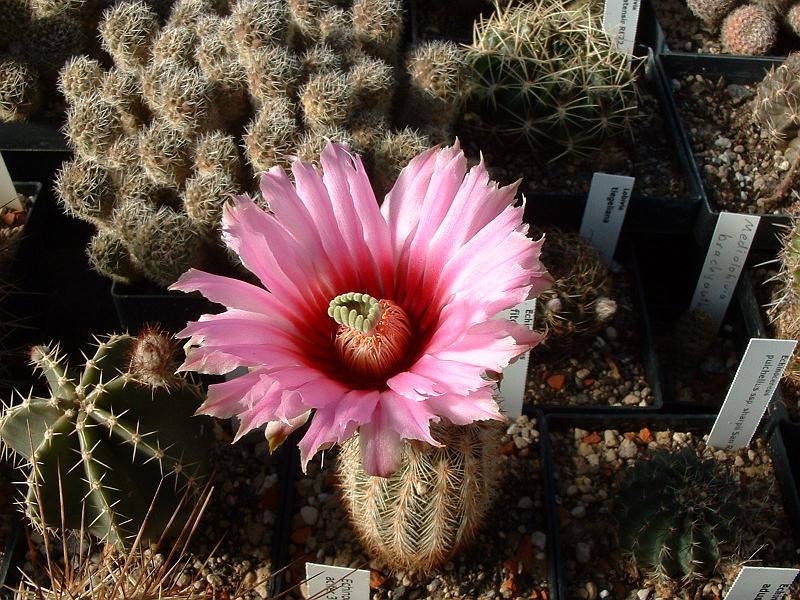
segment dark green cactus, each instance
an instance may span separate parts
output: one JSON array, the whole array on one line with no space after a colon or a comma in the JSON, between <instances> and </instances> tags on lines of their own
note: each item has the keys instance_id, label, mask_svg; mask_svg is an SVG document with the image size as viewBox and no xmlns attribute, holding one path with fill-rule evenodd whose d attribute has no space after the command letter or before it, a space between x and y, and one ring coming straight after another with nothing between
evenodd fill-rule
<instances>
[{"instance_id":1,"label":"dark green cactus","mask_svg":"<svg viewBox=\"0 0 800 600\"><path fill-rule=\"evenodd\" d=\"M610 37L599 27L588 5L574 8L561 0L537 0L499 10L489 18L476 23L472 44L467 50L467 62L474 85L470 99L472 109L479 120L479 126L506 142L522 143L558 156L567 153L588 153L604 138L624 130L636 106L636 90L628 56L616 50Z\"/></svg>"},{"instance_id":2,"label":"dark green cactus","mask_svg":"<svg viewBox=\"0 0 800 600\"><path fill-rule=\"evenodd\" d=\"M735 520L745 518L740 502L741 490L735 482L720 472L717 462L712 459L702 460L689 448L674 453L662 452L654 454L650 460L641 460L625 473L619 488L615 505L620 547L630 552L638 567L652 577L673 580L708 577L712 574L720 560L733 553L737 545Z\"/></svg>"},{"instance_id":3,"label":"dark green cactus","mask_svg":"<svg viewBox=\"0 0 800 600\"><path fill-rule=\"evenodd\" d=\"M192 415L201 402L201 391L184 380L173 376L174 362L158 365L135 358L142 350L140 341L128 335L113 335L98 343L96 354L86 361L83 373L72 372L58 347L38 346L31 353L32 363L44 376L50 389L49 397L28 396L12 406L5 406L0 419L0 440L6 453L11 453L30 466L25 503L28 515L41 527L81 528L118 546L126 546L140 527L144 527L144 538L158 539L186 493L192 494L206 472L205 458L207 422ZM134 373L129 367L133 363L169 372L169 385L147 385L148 373Z\"/></svg>"}]
</instances>

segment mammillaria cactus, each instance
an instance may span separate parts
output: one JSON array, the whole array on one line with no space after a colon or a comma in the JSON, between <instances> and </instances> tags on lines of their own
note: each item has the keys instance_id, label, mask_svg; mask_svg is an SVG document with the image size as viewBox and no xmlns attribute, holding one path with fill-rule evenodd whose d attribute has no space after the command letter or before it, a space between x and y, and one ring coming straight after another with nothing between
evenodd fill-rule
<instances>
[{"instance_id":1,"label":"mammillaria cactus","mask_svg":"<svg viewBox=\"0 0 800 600\"><path fill-rule=\"evenodd\" d=\"M789 340L800 339L800 219L795 219L793 225L785 234L780 255L781 270L779 276L780 286L769 310L769 314L775 329L776 337ZM786 369L784 378L793 385L800 388L800 357L796 354Z\"/></svg>"},{"instance_id":2,"label":"mammillaria cactus","mask_svg":"<svg viewBox=\"0 0 800 600\"><path fill-rule=\"evenodd\" d=\"M721 28L721 41L724 48L730 53L745 55L764 55L776 44L779 25L775 14L765 6L754 4L748 4L735 9L725 19Z\"/></svg>"},{"instance_id":3,"label":"mammillaria cactus","mask_svg":"<svg viewBox=\"0 0 800 600\"><path fill-rule=\"evenodd\" d=\"M742 2L742 0L687 0L687 5L691 12L706 24L709 28L716 28L728 14Z\"/></svg>"},{"instance_id":4,"label":"mammillaria cactus","mask_svg":"<svg viewBox=\"0 0 800 600\"><path fill-rule=\"evenodd\" d=\"M77 157L59 175L61 201L70 213L102 228L88 252L95 268L127 284L140 277L158 285L171 284L161 262L148 260L147 256L176 257L169 272L176 273L188 266L225 269L225 257L216 251L222 207L235 191L254 191L253 174L278 166L288 166L295 156L315 160L327 138L346 144L363 155L369 169L384 167L399 155L404 163L431 142L422 134L392 131L394 98L396 85L397 45L403 22L402 4L396 0L351 3L322 0L243 0L230 6L198 0L180 0L165 19L141 0L122 0L106 11L100 26L101 40L116 65L105 71L87 57L71 61L62 73L61 84L70 102L66 132ZM132 214L134 199L148 205L138 220L119 217ZM391 163L383 177L392 179L400 169ZM168 244L150 238L156 232L171 237ZM95 174L91 180L77 174ZM181 251L176 243L190 244ZM90 197L79 192L91 189Z\"/></svg>"},{"instance_id":5,"label":"mammillaria cactus","mask_svg":"<svg viewBox=\"0 0 800 600\"><path fill-rule=\"evenodd\" d=\"M40 526L80 529L83 524L90 533L124 547L146 520L145 537L158 539L186 491L196 489L205 472L205 422L192 416L203 396L199 388L172 374L176 365L170 352L159 353L160 360L154 360L152 331L146 340L115 334L99 342L95 354L86 361L82 374L70 370L58 347L38 346L30 353L34 365L48 381L50 397L24 396L18 404L5 406L0 421L0 439L5 449L30 466L25 503L28 514ZM161 333L165 345L170 339Z\"/></svg>"},{"instance_id":6,"label":"mammillaria cactus","mask_svg":"<svg viewBox=\"0 0 800 600\"><path fill-rule=\"evenodd\" d=\"M395 569L416 572L426 572L441 565L470 542L481 527L504 476L502 464L497 464L503 427L492 423L463 426L434 426L434 436L443 446L438 448L422 443L408 442L404 445L400 468L388 478L371 476L364 472L357 435L343 445L337 459L337 468L343 499L355 530L370 553Z\"/></svg>"},{"instance_id":7,"label":"mammillaria cactus","mask_svg":"<svg viewBox=\"0 0 800 600\"><path fill-rule=\"evenodd\" d=\"M611 297L612 275L600 252L574 232L567 232L554 228L547 228L546 233L547 238L542 251L542 261L553 278L553 286L538 297L537 324L556 340L551 344L562 344L571 336L579 336L596 332L615 314L617 306Z\"/></svg>"},{"instance_id":8,"label":"mammillaria cactus","mask_svg":"<svg viewBox=\"0 0 800 600\"><path fill-rule=\"evenodd\" d=\"M739 485L719 471L718 463L712 459L700 459L691 448L672 453L664 452L655 454L650 460L641 460L625 473L619 488L615 505L615 515L619 525L619 542L621 547L630 552L637 566L655 579L682 580L707 577L712 574L719 560L736 549L736 521L745 517L740 505L742 492Z\"/></svg>"},{"instance_id":9,"label":"mammillaria cactus","mask_svg":"<svg viewBox=\"0 0 800 600\"><path fill-rule=\"evenodd\" d=\"M615 49L612 39L598 25L588 5L574 8L559 0L538 0L502 9L476 24L472 44L467 51L467 60L474 83L471 99L480 126L503 139L541 149L556 156L565 153L587 153L606 137L623 130L636 106L636 89L628 55Z\"/></svg>"}]
</instances>

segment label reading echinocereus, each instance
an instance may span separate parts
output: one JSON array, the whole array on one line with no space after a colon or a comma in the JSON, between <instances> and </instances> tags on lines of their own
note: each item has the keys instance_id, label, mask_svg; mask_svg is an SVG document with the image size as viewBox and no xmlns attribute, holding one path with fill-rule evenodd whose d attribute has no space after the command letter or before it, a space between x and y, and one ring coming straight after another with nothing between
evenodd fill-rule
<instances>
[{"instance_id":1,"label":"label reading echinocereus","mask_svg":"<svg viewBox=\"0 0 800 600\"><path fill-rule=\"evenodd\" d=\"M522 413L522 407L525 394L530 351L527 351L504 369L499 389L501 400L501 408L504 414L511 418L518 418ZM532 330L534 321L536 302L535 298L523 302L511 309L506 310L501 313L501 317L522 325Z\"/></svg>"},{"instance_id":2,"label":"label reading echinocereus","mask_svg":"<svg viewBox=\"0 0 800 600\"><path fill-rule=\"evenodd\" d=\"M600 251L606 261L610 263L613 259L621 229L623 224L635 181L633 177L600 173L594 173L581 224L579 235Z\"/></svg>"},{"instance_id":3,"label":"label reading echinocereus","mask_svg":"<svg viewBox=\"0 0 800 600\"><path fill-rule=\"evenodd\" d=\"M719 216L694 293L689 310L699 310L708 314L711 318L714 329L718 329L723 320L745 262L759 223L759 216L722 212Z\"/></svg>"},{"instance_id":4,"label":"label reading echinocereus","mask_svg":"<svg viewBox=\"0 0 800 600\"><path fill-rule=\"evenodd\" d=\"M603 15L603 28L612 38L617 49L630 55L633 53L640 9L640 0L606 0Z\"/></svg>"},{"instance_id":5,"label":"label reading echinocereus","mask_svg":"<svg viewBox=\"0 0 800 600\"><path fill-rule=\"evenodd\" d=\"M708 444L729 451L748 446L790 359L798 341L752 338L749 343L709 437Z\"/></svg>"},{"instance_id":6,"label":"label reading echinocereus","mask_svg":"<svg viewBox=\"0 0 800 600\"><path fill-rule=\"evenodd\" d=\"M786 568L758 567L744 566L728 592L725 596L725 600L784 600L792 584L800 573L799 569Z\"/></svg>"},{"instance_id":7,"label":"label reading echinocereus","mask_svg":"<svg viewBox=\"0 0 800 600\"><path fill-rule=\"evenodd\" d=\"M16 191L11 178L1 154L0 155L0 208L8 208L14 210L22 210L22 206L18 199Z\"/></svg>"},{"instance_id":8,"label":"label reading echinocereus","mask_svg":"<svg viewBox=\"0 0 800 600\"><path fill-rule=\"evenodd\" d=\"M306 574L308 590L308 597L323 600L369 600L370 594L370 571L306 562Z\"/></svg>"}]
</instances>

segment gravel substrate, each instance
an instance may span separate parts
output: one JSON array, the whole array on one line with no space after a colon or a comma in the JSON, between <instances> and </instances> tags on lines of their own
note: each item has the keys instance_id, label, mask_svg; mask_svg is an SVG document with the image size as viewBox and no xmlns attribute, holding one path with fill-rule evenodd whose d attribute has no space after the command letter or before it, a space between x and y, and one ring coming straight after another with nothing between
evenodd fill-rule
<instances>
[{"instance_id":1,"label":"gravel substrate","mask_svg":"<svg viewBox=\"0 0 800 600\"><path fill-rule=\"evenodd\" d=\"M653 0L652 4L665 36L668 47L673 51L693 52L715 54L720 54L724 53L720 39L719 31L712 31L706 28L702 22L691 13L686 4L686 0ZM784 31L779 36L778 43L769 55L785 55L790 52L800 50L800 40Z\"/></svg>"},{"instance_id":2,"label":"gravel substrate","mask_svg":"<svg viewBox=\"0 0 800 600\"><path fill-rule=\"evenodd\" d=\"M260 600L268 597L268 584L273 571L271 556L273 535L280 499L276 460L270 456L262 433L253 432L234 444L227 423L222 426L217 422L215 426L215 442L210 450L214 476L214 491L205 513L189 546L183 561L185 565L171 582L180 590L190 588L202 598L235 597L239 600ZM42 535L33 531L30 538L35 549L32 560L30 553L23 567L27 574L41 573L46 563L42 547ZM147 552L154 561L163 562L165 555L173 549L167 545L160 554ZM94 558L96 563L99 559L98 553Z\"/></svg>"},{"instance_id":3,"label":"gravel substrate","mask_svg":"<svg viewBox=\"0 0 800 600\"><path fill-rule=\"evenodd\" d=\"M531 352L525 402L537 406L627 406L651 406L654 401L651 387L646 379L642 357L644 352L640 318L633 301L631 285L621 267L614 272L611 297L617 304L617 312L594 336L568 340L553 339L542 344Z\"/></svg>"},{"instance_id":4,"label":"gravel substrate","mask_svg":"<svg viewBox=\"0 0 800 600\"><path fill-rule=\"evenodd\" d=\"M706 446L707 436L696 433L666 430L652 431L647 428L631 431L613 429L592 431L571 428L551 433L560 526L562 559L568 586L565 597L573 599L650 600L675 598L699 600L721 598L746 559L751 566L798 567L798 551L788 533L790 529L775 480L773 468L763 438L755 438L750 448L731 452L716 450ZM742 488L742 498L749 494L758 499L758 508L750 505L743 507L749 518L737 520L745 541L739 552L721 562L719 572L726 572L727 577L715 575L706 580L670 584L652 581L642 574L617 545L614 500L622 471L640 460L647 460L658 450L674 451L690 447L698 456L719 460L719 469L732 477ZM798 599L798 594L792 593L787 598Z\"/></svg>"},{"instance_id":5,"label":"gravel substrate","mask_svg":"<svg viewBox=\"0 0 800 600\"><path fill-rule=\"evenodd\" d=\"M699 75L686 75L671 81L680 116L691 142L693 152L710 200L717 210L754 214L765 213L800 213L800 203L789 191L778 198L771 197L790 168L790 162L781 151L773 150L767 140L761 138L758 129L751 121L752 101L755 96L755 85L728 84L723 80L714 81Z\"/></svg>"},{"instance_id":6,"label":"gravel substrate","mask_svg":"<svg viewBox=\"0 0 800 600\"><path fill-rule=\"evenodd\" d=\"M318 457L308 465L308 475L296 482L297 498L292 525L290 552L292 558L298 560L293 579L296 583L302 580L305 561L355 568L371 569L372 598L376 600L458 599L485 600L496 598L548 599L546 527L539 454L539 434L536 421L523 416L508 425L503 441L503 455L497 460L509 470L494 509L486 519L486 526L469 549L459 554L439 571L426 576L412 577L403 572L392 572L365 555L346 517L336 490L335 457L333 452L325 452L323 469ZM289 597L301 598L299 593Z\"/></svg>"},{"instance_id":7,"label":"gravel substrate","mask_svg":"<svg viewBox=\"0 0 800 600\"><path fill-rule=\"evenodd\" d=\"M584 194L588 192L593 174L598 171L636 177L635 196L667 198L679 198L687 196L687 187L655 93L646 82L639 86L639 103L630 123L630 130L604 142L596 151L587 156L567 156L548 162L553 155L524 148L510 149L508 143L501 142L469 126L468 114L463 125L456 132L469 156L475 159L482 153L493 178L505 183L523 179L521 190L524 194L553 193ZM643 67L639 78L645 77Z\"/></svg>"}]
</instances>

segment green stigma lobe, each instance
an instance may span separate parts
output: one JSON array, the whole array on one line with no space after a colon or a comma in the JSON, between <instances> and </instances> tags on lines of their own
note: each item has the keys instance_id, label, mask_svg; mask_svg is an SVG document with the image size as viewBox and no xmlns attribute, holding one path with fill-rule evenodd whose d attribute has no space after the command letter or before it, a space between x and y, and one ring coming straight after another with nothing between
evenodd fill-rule
<instances>
[{"instance_id":1,"label":"green stigma lobe","mask_svg":"<svg viewBox=\"0 0 800 600\"><path fill-rule=\"evenodd\" d=\"M354 329L366 334L370 332L380 319L381 313L379 301L368 294L355 292L349 292L336 297L329 303L328 314L340 325Z\"/></svg>"}]
</instances>

